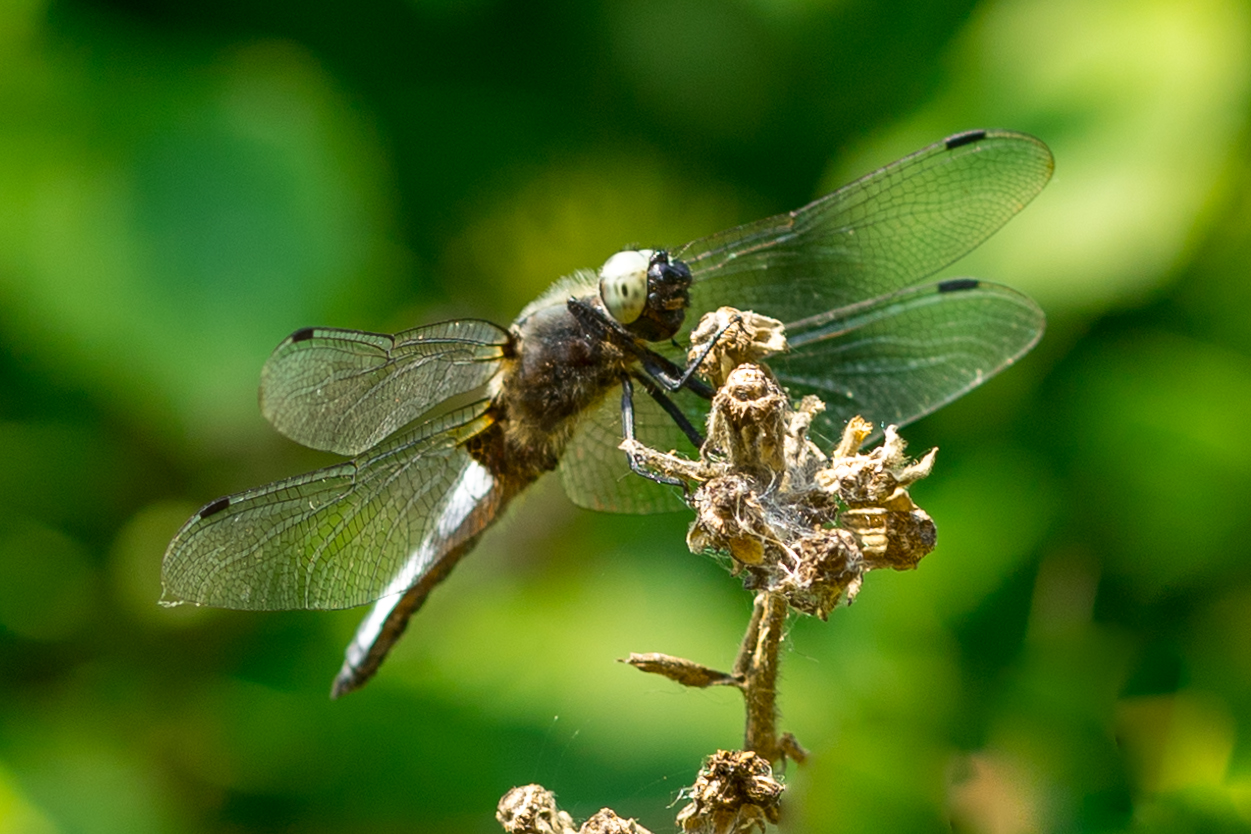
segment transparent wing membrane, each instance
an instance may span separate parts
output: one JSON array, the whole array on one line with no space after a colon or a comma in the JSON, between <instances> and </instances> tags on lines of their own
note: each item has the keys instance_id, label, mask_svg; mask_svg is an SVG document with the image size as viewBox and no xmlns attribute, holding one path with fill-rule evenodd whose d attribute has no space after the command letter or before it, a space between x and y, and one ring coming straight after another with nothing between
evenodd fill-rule
<instances>
[{"instance_id":1,"label":"transparent wing membrane","mask_svg":"<svg viewBox=\"0 0 1251 834\"><path fill-rule=\"evenodd\" d=\"M624 436L621 412L621 392L619 388L609 394L599 405L583 418L561 458L559 469L564 489L574 503L585 508L608 512L648 514L685 510L679 490L641 477L631 471L624 452L619 448ZM698 452L675 422L640 386L636 386L633 399L636 437L648 447L662 451L678 450L689 457L696 457ZM691 417L694 426L703 432L707 403L685 391L679 391L674 397Z\"/></svg>"},{"instance_id":2,"label":"transparent wing membrane","mask_svg":"<svg viewBox=\"0 0 1251 834\"><path fill-rule=\"evenodd\" d=\"M694 241L673 253L690 265L694 281L686 327L693 327L703 314L725 304L783 320L792 352L768 361L793 394L815 393L826 401L825 430L836 437L844 421L857 413L876 423L906 424L968 391L1025 353L1040 337L1046 319L1030 299L1009 289L971 280L916 285L977 247L1038 194L1052 175L1053 158L1045 145L1031 136L1003 131L976 131L946 139L868 175L797 210Z\"/></svg>"},{"instance_id":3,"label":"transparent wing membrane","mask_svg":"<svg viewBox=\"0 0 1251 834\"><path fill-rule=\"evenodd\" d=\"M793 352L771 358L769 365L794 396L817 394L828 406L817 426L828 438L837 438L848 418L858 414L881 428L888 424L901 425L931 412L972 389L1023 355L1036 343L1046 325L1043 313L1030 298L1009 288L968 279L959 279L912 288L786 326Z\"/></svg>"},{"instance_id":4,"label":"transparent wing membrane","mask_svg":"<svg viewBox=\"0 0 1251 834\"><path fill-rule=\"evenodd\" d=\"M368 603L386 594L403 592L448 549L480 532L495 516L500 492L491 475L467 454L461 444L491 425L486 401L410 428L367 454L350 461L211 502L185 524L170 545L164 560L162 603L190 603L249 610L336 609Z\"/></svg>"},{"instance_id":5,"label":"transparent wing membrane","mask_svg":"<svg viewBox=\"0 0 1251 834\"><path fill-rule=\"evenodd\" d=\"M691 267L694 282L688 328L704 313L726 304L768 315L785 322L889 294L927 278L975 248L1034 198L1052 175L1053 159L1045 145L1032 137L1011 132L987 131L952 137L895 162L797 210L694 241L672 253Z\"/></svg>"},{"instance_id":6,"label":"transparent wing membrane","mask_svg":"<svg viewBox=\"0 0 1251 834\"><path fill-rule=\"evenodd\" d=\"M294 333L280 344L263 367L260 394L262 413L282 434L308 447L354 456L368 449L444 400L482 387L496 373L509 337L506 331L486 321L462 320L439 323L390 335L325 328L308 328Z\"/></svg>"}]
</instances>

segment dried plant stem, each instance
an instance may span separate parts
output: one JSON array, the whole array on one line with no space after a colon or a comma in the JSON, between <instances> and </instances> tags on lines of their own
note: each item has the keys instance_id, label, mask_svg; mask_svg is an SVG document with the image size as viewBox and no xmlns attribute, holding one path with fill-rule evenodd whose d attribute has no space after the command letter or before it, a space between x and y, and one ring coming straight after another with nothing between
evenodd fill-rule
<instances>
[{"instance_id":1,"label":"dried plant stem","mask_svg":"<svg viewBox=\"0 0 1251 834\"><path fill-rule=\"evenodd\" d=\"M755 598L752 618L735 664L735 672L741 676L746 712L746 722L744 748L758 753L771 761L776 761L779 757L776 727L777 719L776 690L780 645L788 606L782 595L762 590Z\"/></svg>"},{"instance_id":2,"label":"dried plant stem","mask_svg":"<svg viewBox=\"0 0 1251 834\"><path fill-rule=\"evenodd\" d=\"M795 407L761 358L786 349L782 323L748 312L724 308L704 318L692 335L692 362L702 357L704 371L716 388L708 421L708 437L697 460L653 449L631 437L620 445L632 461L685 486L687 502L697 512L686 539L691 551L728 554L732 569L756 595L751 618L730 674L687 659L659 653L631 654L625 663L689 687L734 686L743 693L746 713L743 751L720 751L707 758L676 822L683 834L748 834L778 823L783 785L774 778L771 763L805 760L807 754L790 733L778 734L777 687L781 645L790 609L825 619L837 606L858 594L864 573L878 568L911 569L935 546L936 532L932 519L909 497L908 486L930 474L936 450L914 462L905 456L905 445L893 426L885 428L882 446L864 453L861 445L874 434L874 427L857 416L848 421L841 442L827 455L808 438L808 428L825 407L816 397L806 397ZM569 820L537 785L506 796L498 817L510 834L646 834L640 827L605 810L575 833ZM700 349L710 338L717 349L706 352Z\"/></svg>"},{"instance_id":3,"label":"dried plant stem","mask_svg":"<svg viewBox=\"0 0 1251 834\"><path fill-rule=\"evenodd\" d=\"M687 659L659 653L633 653L624 662L642 671L663 676L688 687L731 686L738 688L744 695L746 716L744 749L754 752L773 763L786 758L801 762L807 754L791 734L777 734L777 683L780 652L789 606L784 595L770 591L761 591L756 596L751 617L731 673L719 671Z\"/></svg>"},{"instance_id":4,"label":"dried plant stem","mask_svg":"<svg viewBox=\"0 0 1251 834\"><path fill-rule=\"evenodd\" d=\"M752 618L735 664L734 674L745 697L746 717L744 749L756 752L772 763L789 757L801 762L805 753L789 734L779 737L777 731L777 681L780 649L789 606L781 594L762 590L755 598Z\"/></svg>"}]
</instances>

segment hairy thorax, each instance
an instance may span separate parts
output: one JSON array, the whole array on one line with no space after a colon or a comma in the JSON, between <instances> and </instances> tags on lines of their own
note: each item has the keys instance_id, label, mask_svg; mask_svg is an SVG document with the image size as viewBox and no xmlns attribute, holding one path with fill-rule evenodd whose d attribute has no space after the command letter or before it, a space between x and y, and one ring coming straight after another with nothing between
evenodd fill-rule
<instances>
[{"instance_id":1,"label":"hairy thorax","mask_svg":"<svg viewBox=\"0 0 1251 834\"><path fill-rule=\"evenodd\" d=\"M619 385L630 361L624 352L600 333L592 332L570 312L564 300L531 311L512 326L514 356L505 363L493 401L500 432L497 440L503 469L511 474L533 478L554 468L580 417L599 404L606 394Z\"/></svg>"}]
</instances>

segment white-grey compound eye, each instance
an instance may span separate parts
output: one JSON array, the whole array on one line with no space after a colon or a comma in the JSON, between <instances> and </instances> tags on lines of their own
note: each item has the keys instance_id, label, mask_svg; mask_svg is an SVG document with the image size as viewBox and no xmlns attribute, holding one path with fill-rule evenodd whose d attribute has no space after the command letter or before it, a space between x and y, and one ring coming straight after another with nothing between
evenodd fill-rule
<instances>
[{"instance_id":1,"label":"white-grey compound eye","mask_svg":"<svg viewBox=\"0 0 1251 834\"><path fill-rule=\"evenodd\" d=\"M615 320L622 324L629 324L637 320L645 308L647 297L647 274L653 250L627 250L613 254L600 269L600 295L606 309Z\"/></svg>"}]
</instances>

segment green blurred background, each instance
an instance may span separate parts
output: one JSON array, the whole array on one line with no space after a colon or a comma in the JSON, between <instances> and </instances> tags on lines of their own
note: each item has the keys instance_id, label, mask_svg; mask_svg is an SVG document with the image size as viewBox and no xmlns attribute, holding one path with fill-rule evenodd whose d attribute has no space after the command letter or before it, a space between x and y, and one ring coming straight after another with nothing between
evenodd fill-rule
<instances>
[{"instance_id":1,"label":"green blurred background","mask_svg":"<svg viewBox=\"0 0 1251 834\"><path fill-rule=\"evenodd\" d=\"M631 651L664 651L728 667L751 605L748 595L713 562L684 552L685 518L603 517L572 508L553 479L527 494L427 605L374 684L334 704L327 690L360 612L259 614L158 608L160 558L171 533L204 501L328 462L276 436L256 409L258 369L287 332L311 323L389 331L460 314L506 321L553 279L628 244L672 244L794 206L942 136L971 127L1007 127L1043 137L1058 158L1052 185L997 237L955 269L1030 291L1051 319L1043 344L1011 371L905 433L917 450L940 445L937 472L913 492L939 523L940 547L912 574L871 574L855 606L792 627L782 675L783 723L814 755L788 772L791 831L981 833L1251 830L1251 553L1246 505L1251 479L1251 6L1237 0L1012 0L924 4L857 0L587 0L577 3L428 0L5 0L0 5L0 832L491 832L496 799L512 785L539 780L579 817L607 805L663 832L703 755L741 742L737 693L686 691L613 662Z\"/></svg>"}]
</instances>

